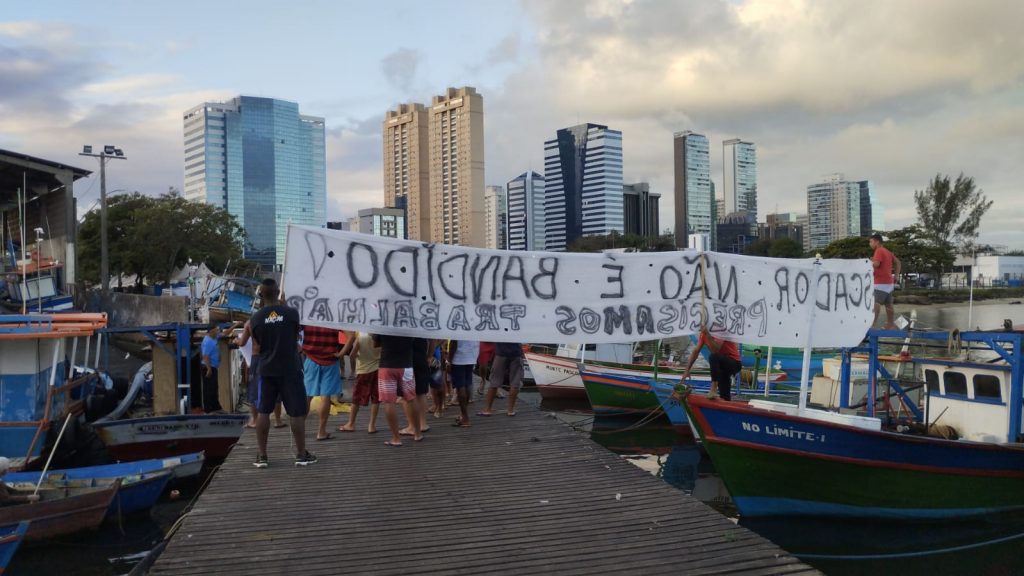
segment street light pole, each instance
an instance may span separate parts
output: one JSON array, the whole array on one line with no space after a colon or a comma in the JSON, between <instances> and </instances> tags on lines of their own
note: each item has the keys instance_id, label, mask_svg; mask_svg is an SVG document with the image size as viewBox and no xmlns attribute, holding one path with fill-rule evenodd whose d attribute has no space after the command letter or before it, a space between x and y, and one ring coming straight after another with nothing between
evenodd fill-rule
<instances>
[{"instance_id":1,"label":"street light pole","mask_svg":"<svg viewBox=\"0 0 1024 576\"><path fill-rule=\"evenodd\" d=\"M92 146L86 145L79 155L99 158L100 164L100 215L101 257L100 269L101 283L101 292L105 297L109 292L109 260L107 230L107 211L105 168L107 159L127 159L122 150L110 145L105 145L99 154L92 154Z\"/></svg>"}]
</instances>

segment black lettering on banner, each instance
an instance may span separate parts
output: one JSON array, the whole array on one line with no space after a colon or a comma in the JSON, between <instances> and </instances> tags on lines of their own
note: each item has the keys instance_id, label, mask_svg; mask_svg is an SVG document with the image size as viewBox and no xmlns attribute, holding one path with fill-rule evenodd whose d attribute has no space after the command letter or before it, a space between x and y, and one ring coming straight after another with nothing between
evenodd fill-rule
<instances>
[{"instance_id":1,"label":"black lettering on banner","mask_svg":"<svg viewBox=\"0 0 1024 576\"><path fill-rule=\"evenodd\" d=\"M317 298L313 303L311 307L308 319L310 320L326 322L333 322L333 314L331 308L329 298Z\"/></svg>"},{"instance_id":2,"label":"black lettering on banner","mask_svg":"<svg viewBox=\"0 0 1024 576\"><path fill-rule=\"evenodd\" d=\"M849 298L847 289L846 278L844 274L840 273L836 275L835 296L834 305L837 312L840 301L842 301L846 310L849 311L850 307Z\"/></svg>"},{"instance_id":3,"label":"black lettering on banner","mask_svg":"<svg viewBox=\"0 0 1024 576\"><path fill-rule=\"evenodd\" d=\"M499 307L499 316L510 321L510 329L516 331L520 331L520 325L518 320L526 316L526 306L521 304L504 304Z\"/></svg>"},{"instance_id":4,"label":"black lettering on banner","mask_svg":"<svg viewBox=\"0 0 1024 576\"><path fill-rule=\"evenodd\" d=\"M448 319L447 326L448 330L462 330L467 332L471 330L466 314L464 306L460 304L453 307Z\"/></svg>"},{"instance_id":5,"label":"black lettering on banner","mask_svg":"<svg viewBox=\"0 0 1024 576\"><path fill-rule=\"evenodd\" d=\"M603 264L602 268L613 271L614 276L607 276L607 282L610 283L618 282L618 291L616 292L603 293L599 296L603 299L608 298L622 298L624 294L623 294L622 271L624 267L620 265Z\"/></svg>"},{"instance_id":6,"label":"black lettering on banner","mask_svg":"<svg viewBox=\"0 0 1024 576\"><path fill-rule=\"evenodd\" d=\"M819 275L818 279L818 283L816 287L816 304L819 309L830 312L831 306L832 282L831 275L827 273ZM821 287L823 280L825 284L825 302L821 302Z\"/></svg>"},{"instance_id":7,"label":"black lettering on banner","mask_svg":"<svg viewBox=\"0 0 1024 576\"><path fill-rule=\"evenodd\" d=\"M777 310L782 311L783 307L783 300L785 300L786 312L788 315L791 311L791 306L789 286L789 269L784 267L775 270L775 282L779 291L779 300L776 306Z\"/></svg>"},{"instance_id":8,"label":"black lettering on banner","mask_svg":"<svg viewBox=\"0 0 1024 576\"><path fill-rule=\"evenodd\" d=\"M862 276L862 284L864 287L864 295L863 299L865 310L872 310L874 303L874 296L873 289L869 289L869 287L873 287L873 272L868 272Z\"/></svg>"},{"instance_id":9,"label":"black lettering on banner","mask_svg":"<svg viewBox=\"0 0 1024 576\"><path fill-rule=\"evenodd\" d=\"M858 307L861 305L864 294L864 289L863 278L859 275L855 275L851 277L849 302L852 303L854 307ZM854 279L857 283L856 300L854 298Z\"/></svg>"},{"instance_id":10,"label":"black lettering on banner","mask_svg":"<svg viewBox=\"0 0 1024 576\"><path fill-rule=\"evenodd\" d=\"M463 301L467 300L466 289L465 275L469 257L467 254L460 254L450 257L442 261L438 266L438 274L441 286L444 292L450 297L456 300ZM454 260L461 260L461 268L457 276L454 274L447 274L451 278L446 278L445 267L450 265ZM453 282L458 282L458 286L461 290L461 293L454 292L449 285L449 279Z\"/></svg>"},{"instance_id":11,"label":"black lettering on banner","mask_svg":"<svg viewBox=\"0 0 1024 576\"><path fill-rule=\"evenodd\" d=\"M429 297L431 301L436 301L436 297L434 283L434 276L433 261L435 244L429 243L424 243L423 246L427 251L427 269L428 281Z\"/></svg>"},{"instance_id":12,"label":"black lettering on banner","mask_svg":"<svg viewBox=\"0 0 1024 576\"><path fill-rule=\"evenodd\" d=\"M703 326L707 326L708 322L708 311L704 305L700 302L696 302L691 304L689 312L691 317L697 317L689 324L689 329L694 332L699 331ZM679 327L685 329L687 326L682 325ZM685 317L682 323L685 324Z\"/></svg>"},{"instance_id":13,"label":"black lettering on banner","mask_svg":"<svg viewBox=\"0 0 1024 576\"><path fill-rule=\"evenodd\" d=\"M484 279L488 269L492 267L491 292L490 298L493 302L496 298L497 282L497 276L500 265L500 257L496 255L490 256L482 268L479 267L481 256L479 254L475 256L470 273L470 278L472 286L472 300L474 304L479 304L481 299L481 293L485 285Z\"/></svg>"},{"instance_id":14,"label":"black lettering on banner","mask_svg":"<svg viewBox=\"0 0 1024 576\"><path fill-rule=\"evenodd\" d=\"M763 298L751 304L747 311L747 317L751 319L760 319L760 325L758 329L758 336L761 337L765 336L767 332L768 320L768 309L766 301Z\"/></svg>"},{"instance_id":15,"label":"black lettering on banner","mask_svg":"<svg viewBox=\"0 0 1024 576\"><path fill-rule=\"evenodd\" d=\"M417 323L413 304L411 300L399 300L394 303L395 314L393 322L393 327L410 328L417 328Z\"/></svg>"},{"instance_id":16,"label":"black lettering on banner","mask_svg":"<svg viewBox=\"0 0 1024 576\"><path fill-rule=\"evenodd\" d=\"M506 300L510 298L509 283L517 280L523 290L523 296L528 300L531 296L529 286L526 280L525 270L522 258L519 256L513 255L508 257L504 271L502 275L502 298Z\"/></svg>"},{"instance_id":17,"label":"black lettering on banner","mask_svg":"<svg viewBox=\"0 0 1024 576\"><path fill-rule=\"evenodd\" d=\"M556 308L555 313L562 318L556 322L556 328L561 334L569 336L576 334L576 329L570 325L576 320L576 314L569 306L561 305Z\"/></svg>"},{"instance_id":18,"label":"black lettering on banner","mask_svg":"<svg viewBox=\"0 0 1024 576\"><path fill-rule=\"evenodd\" d=\"M302 318L304 317L304 307L305 299L301 296L290 296L286 298L288 306L296 309L299 313L299 317Z\"/></svg>"},{"instance_id":19,"label":"black lettering on banner","mask_svg":"<svg viewBox=\"0 0 1024 576\"><path fill-rule=\"evenodd\" d=\"M352 282L357 288L363 289L372 287L377 281L379 275L378 264L378 256L373 246L358 242L354 242L349 245L346 256L346 263L349 275ZM364 280L358 277L357 272L357 267L355 261L357 247L365 250L366 254L369 258L370 269L372 274L369 280Z\"/></svg>"},{"instance_id":20,"label":"black lettering on banner","mask_svg":"<svg viewBox=\"0 0 1024 576\"><path fill-rule=\"evenodd\" d=\"M728 306L726 304L719 302L712 302L713 318L709 330L713 332L717 332L724 331L726 328Z\"/></svg>"},{"instance_id":21,"label":"black lettering on banner","mask_svg":"<svg viewBox=\"0 0 1024 576\"><path fill-rule=\"evenodd\" d=\"M440 329L439 314L440 306L433 302L420 303L420 326L422 329L435 331Z\"/></svg>"},{"instance_id":22,"label":"black lettering on banner","mask_svg":"<svg viewBox=\"0 0 1024 576\"><path fill-rule=\"evenodd\" d=\"M623 305L616 308L612 306L604 307L604 314L605 318L604 325L604 330L606 334L610 335L614 334L616 329L621 327L623 335L632 335L632 325L629 308Z\"/></svg>"},{"instance_id":23,"label":"black lettering on banner","mask_svg":"<svg viewBox=\"0 0 1024 576\"><path fill-rule=\"evenodd\" d=\"M355 324L366 324L365 298L347 299L339 299L338 308L338 321L342 323Z\"/></svg>"},{"instance_id":24,"label":"black lettering on banner","mask_svg":"<svg viewBox=\"0 0 1024 576\"><path fill-rule=\"evenodd\" d=\"M703 290L704 298L710 298L710 294L708 292L706 282L706 278L701 266L697 263L694 267L693 279L687 298L690 298L693 294Z\"/></svg>"},{"instance_id":25,"label":"black lettering on banner","mask_svg":"<svg viewBox=\"0 0 1024 576\"><path fill-rule=\"evenodd\" d=\"M579 323L582 330L589 334L594 334L601 328L602 320L601 315L590 308L584 307L579 314Z\"/></svg>"},{"instance_id":26,"label":"black lettering on banner","mask_svg":"<svg viewBox=\"0 0 1024 576\"><path fill-rule=\"evenodd\" d=\"M475 327L476 331L487 330L495 331L501 330L496 318L496 306L493 304L478 304L475 311L480 320Z\"/></svg>"},{"instance_id":27,"label":"black lettering on banner","mask_svg":"<svg viewBox=\"0 0 1024 576\"><path fill-rule=\"evenodd\" d=\"M389 306L390 300L384 299L380 299L375 307L377 309L378 317L370 320L370 325L390 326L389 317Z\"/></svg>"},{"instance_id":28,"label":"black lettering on banner","mask_svg":"<svg viewBox=\"0 0 1024 576\"><path fill-rule=\"evenodd\" d=\"M746 308L742 305L736 304L728 309L728 320L727 331L731 334L740 335L744 335Z\"/></svg>"},{"instance_id":29,"label":"black lettering on banner","mask_svg":"<svg viewBox=\"0 0 1024 576\"><path fill-rule=\"evenodd\" d=\"M557 291L556 276L559 264L558 257L541 257L538 262L539 272L532 277L531 282L531 286L537 297L543 300L553 300L557 298ZM543 278L548 278L549 285L546 293L541 290L538 286L538 281ZM545 267L545 262L551 265L550 269Z\"/></svg>"},{"instance_id":30,"label":"black lettering on banner","mask_svg":"<svg viewBox=\"0 0 1024 576\"><path fill-rule=\"evenodd\" d=\"M387 281L391 288L399 295L415 298L418 294L418 249L411 247L404 247L399 249L389 251L384 260L384 274ZM411 288L405 288L399 285L392 270L392 258L400 254L409 254L411 257ZM401 273L407 273L406 267L402 267Z\"/></svg>"},{"instance_id":31,"label":"black lettering on banner","mask_svg":"<svg viewBox=\"0 0 1024 576\"><path fill-rule=\"evenodd\" d=\"M794 284L795 294L798 303L802 304L807 300L809 293L809 279L805 272L802 271L797 274ZM801 284L802 286L802 297L801 294Z\"/></svg>"},{"instance_id":32,"label":"black lettering on banner","mask_svg":"<svg viewBox=\"0 0 1024 576\"><path fill-rule=\"evenodd\" d=\"M660 312L665 317L658 321L657 325L657 329L660 334L673 334L673 326L679 318L679 313L675 306L667 304L660 306Z\"/></svg>"},{"instance_id":33,"label":"black lettering on banner","mask_svg":"<svg viewBox=\"0 0 1024 576\"><path fill-rule=\"evenodd\" d=\"M659 280L661 295L662 299L671 299L678 298L683 288L683 280L681 272L673 266L667 264L661 271ZM674 291L670 293L668 281L671 280L665 276L670 271L674 277Z\"/></svg>"},{"instance_id":34,"label":"black lettering on banner","mask_svg":"<svg viewBox=\"0 0 1024 576\"><path fill-rule=\"evenodd\" d=\"M320 274L326 261L327 250L325 238L318 234L311 232L306 232L305 237L306 243L310 253L313 266L313 274L314 280L319 279Z\"/></svg>"},{"instance_id":35,"label":"black lettering on banner","mask_svg":"<svg viewBox=\"0 0 1024 576\"><path fill-rule=\"evenodd\" d=\"M645 305L640 305L637 307L636 322L637 334L655 333L653 312L649 306Z\"/></svg>"},{"instance_id":36,"label":"black lettering on banner","mask_svg":"<svg viewBox=\"0 0 1024 576\"><path fill-rule=\"evenodd\" d=\"M724 302L728 300L730 293L732 293L734 305L738 301L739 292L735 266L729 264L729 276L723 293L721 273L718 262L714 262L714 267L719 297L718 299Z\"/></svg>"}]
</instances>

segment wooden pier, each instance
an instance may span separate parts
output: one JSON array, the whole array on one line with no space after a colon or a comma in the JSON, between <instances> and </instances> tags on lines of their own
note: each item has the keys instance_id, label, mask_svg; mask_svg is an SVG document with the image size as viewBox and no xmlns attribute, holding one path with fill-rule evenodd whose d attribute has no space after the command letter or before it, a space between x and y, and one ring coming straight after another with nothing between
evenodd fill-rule
<instances>
[{"instance_id":1,"label":"wooden pier","mask_svg":"<svg viewBox=\"0 0 1024 576\"><path fill-rule=\"evenodd\" d=\"M295 467L288 429L272 429L267 470L251 466L256 453L254 433L248 429L172 538L150 574L268 574L587 574L610 573L661 574L808 574L817 572L770 542L600 446L524 400L515 417L507 417L500 399L491 418L474 417L470 429L450 426L457 409L441 420L429 416L432 427L423 442L406 441L398 448L383 445L389 435L381 413L376 434L365 434L368 410L361 411L356 433L334 433L334 440L307 443L321 461L309 467ZM315 418L311 416L306 427L312 441ZM333 416L330 423L335 428L343 417Z\"/></svg>"}]
</instances>

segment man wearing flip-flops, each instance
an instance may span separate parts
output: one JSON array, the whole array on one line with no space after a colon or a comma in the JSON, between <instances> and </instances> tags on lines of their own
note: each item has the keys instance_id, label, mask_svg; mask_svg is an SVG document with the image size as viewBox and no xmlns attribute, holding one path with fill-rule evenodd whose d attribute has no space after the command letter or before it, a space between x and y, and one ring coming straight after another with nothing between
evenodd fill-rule
<instances>
[{"instance_id":1,"label":"man wearing flip-flops","mask_svg":"<svg viewBox=\"0 0 1024 576\"><path fill-rule=\"evenodd\" d=\"M510 388L507 403L507 416L515 416L515 406L519 390L522 385L523 375L523 361L524 357L521 344L515 343L496 343L496 352L491 371L488 390L485 399L485 407L483 411L477 413L478 416L487 417L492 416L492 407L495 396L507 377Z\"/></svg>"}]
</instances>

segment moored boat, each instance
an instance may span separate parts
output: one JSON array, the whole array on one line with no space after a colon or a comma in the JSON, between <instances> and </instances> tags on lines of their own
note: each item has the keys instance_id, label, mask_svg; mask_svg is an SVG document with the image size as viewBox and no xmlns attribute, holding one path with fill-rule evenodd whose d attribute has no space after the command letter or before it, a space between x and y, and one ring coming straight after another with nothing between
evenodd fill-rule
<instances>
[{"instance_id":1,"label":"moored boat","mask_svg":"<svg viewBox=\"0 0 1024 576\"><path fill-rule=\"evenodd\" d=\"M43 483L38 492L41 499L37 502L0 507L0 526L27 520L32 522L24 537L26 542L36 541L97 528L103 520L120 486L120 480L115 480L93 487L72 487Z\"/></svg>"},{"instance_id":2,"label":"moored boat","mask_svg":"<svg viewBox=\"0 0 1024 576\"><path fill-rule=\"evenodd\" d=\"M106 486L115 481L120 481L120 487L107 509L106 518L112 518L147 511L158 501L172 476L169 470L126 475L115 478L102 478L92 477L72 478L47 474L43 484L49 487L80 488L93 488ZM26 492L31 492L38 481L38 473L35 481L28 480L18 481L5 476L3 480L9 487Z\"/></svg>"},{"instance_id":3,"label":"moored boat","mask_svg":"<svg viewBox=\"0 0 1024 576\"><path fill-rule=\"evenodd\" d=\"M925 370L929 390L923 424L916 426L904 420L874 418L874 402L868 405L868 416L852 415L755 400L748 403L711 400L692 393L684 402L689 417L743 516L802 515L908 519L953 519L1024 509L1024 450L1021 418L1024 371L1020 359L1022 340L1021 334L962 333L961 340L988 344L1004 360L999 363L979 364L963 360L931 359L917 360ZM914 336L945 341L948 333L918 334ZM940 432L953 439L926 435L922 432ZM923 414L917 407L909 406L911 414ZM873 379L870 397L877 397ZM877 363L877 348L871 361Z\"/></svg>"},{"instance_id":4,"label":"moored boat","mask_svg":"<svg viewBox=\"0 0 1024 576\"><path fill-rule=\"evenodd\" d=\"M30 521L21 521L16 523L0 526L0 574L4 573L6 569L24 538L30 525Z\"/></svg>"},{"instance_id":5,"label":"moored boat","mask_svg":"<svg viewBox=\"0 0 1024 576\"><path fill-rule=\"evenodd\" d=\"M119 460L127 461L151 458L168 458L203 451L208 459L224 459L240 436L249 417L244 414L186 414L113 420L95 423L94 428L112 456Z\"/></svg>"}]
</instances>

